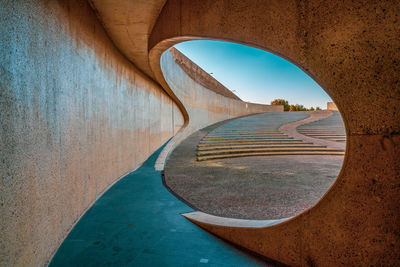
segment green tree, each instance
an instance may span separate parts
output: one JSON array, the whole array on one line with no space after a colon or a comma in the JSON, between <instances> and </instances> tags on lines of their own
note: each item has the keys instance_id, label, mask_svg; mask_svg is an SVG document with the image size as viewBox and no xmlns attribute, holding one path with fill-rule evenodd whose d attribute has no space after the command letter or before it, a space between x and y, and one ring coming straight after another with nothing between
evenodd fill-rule
<instances>
[{"instance_id":1,"label":"green tree","mask_svg":"<svg viewBox=\"0 0 400 267\"><path fill-rule=\"evenodd\" d=\"M289 111L289 106L288 101L287 101L283 99L276 99L270 102L272 103L269 104L274 105L283 105L284 107L284 111Z\"/></svg>"},{"instance_id":2,"label":"green tree","mask_svg":"<svg viewBox=\"0 0 400 267\"><path fill-rule=\"evenodd\" d=\"M297 104L293 107L295 107L295 111L305 111L308 109L306 108L302 105Z\"/></svg>"},{"instance_id":3,"label":"green tree","mask_svg":"<svg viewBox=\"0 0 400 267\"><path fill-rule=\"evenodd\" d=\"M310 111L314 111L314 107L310 107L309 111L310 109Z\"/></svg>"},{"instance_id":4,"label":"green tree","mask_svg":"<svg viewBox=\"0 0 400 267\"><path fill-rule=\"evenodd\" d=\"M321 110L321 108L317 106L316 109L317 110Z\"/></svg>"}]
</instances>

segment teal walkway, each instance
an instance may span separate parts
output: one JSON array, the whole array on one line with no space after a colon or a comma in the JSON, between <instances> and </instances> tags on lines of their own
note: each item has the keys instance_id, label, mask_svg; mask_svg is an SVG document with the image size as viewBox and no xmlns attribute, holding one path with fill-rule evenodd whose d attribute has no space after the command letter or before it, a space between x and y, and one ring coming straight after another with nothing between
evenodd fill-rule
<instances>
[{"instance_id":1,"label":"teal walkway","mask_svg":"<svg viewBox=\"0 0 400 267\"><path fill-rule=\"evenodd\" d=\"M194 211L167 191L163 185L160 172L154 169L154 163L161 150L160 147L139 169L120 180L101 197L80 220L63 243L52 260L50 266L269 266L260 259L240 250L202 230L185 219L179 214Z\"/></svg>"}]
</instances>

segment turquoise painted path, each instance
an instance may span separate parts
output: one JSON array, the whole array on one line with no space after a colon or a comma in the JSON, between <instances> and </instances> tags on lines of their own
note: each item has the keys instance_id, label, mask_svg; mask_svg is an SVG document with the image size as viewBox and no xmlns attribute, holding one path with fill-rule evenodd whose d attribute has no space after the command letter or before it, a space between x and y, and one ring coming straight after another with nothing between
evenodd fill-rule
<instances>
[{"instance_id":1,"label":"turquoise painted path","mask_svg":"<svg viewBox=\"0 0 400 267\"><path fill-rule=\"evenodd\" d=\"M107 191L88 211L77 224L60 247L49 266L205 266L271 266L252 256L209 234L191 223L179 214L192 211L191 209L168 192L162 184L161 173L154 169L154 163L162 148L160 148L136 171L124 177Z\"/></svg>"}]
</instances>

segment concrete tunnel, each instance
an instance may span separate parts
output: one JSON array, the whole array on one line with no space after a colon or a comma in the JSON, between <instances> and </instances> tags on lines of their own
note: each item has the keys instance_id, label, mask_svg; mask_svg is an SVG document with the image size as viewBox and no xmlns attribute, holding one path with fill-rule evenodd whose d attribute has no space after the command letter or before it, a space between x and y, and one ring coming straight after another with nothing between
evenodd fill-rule
<instances>
[{"instance_id":1,"label":"concrete tunnel","mask_svg":"<svg viewBox=\"0 0 400 267\"><path fill-rule=\"evenodd\" d=\"M271 106L250 104L234 98L226 92L208 90L209 83L181 85L175 62L162 57L163 53L179 42L201 39L224 40L243 44L269 51L294 63L315 80L333 99L341 113L346 127L347 141L343 167L335 183L316 205L291 219L267 227L240 227L193 216L187 216L193 223L222 238L265 257L290 266L397 266L400 262L399 208L400 198L400 88L399 84L400 54L399 22L400 6L398 1L308 1L166 0L140 1L136 0L42 1L38 0L18 1L7 0L0 3L0 111L1 117L0 266L36 266L48 264L72 228L92 205L118 180L139 167L150 155L169 140L156 162L156 168L161 169L168 154L178 143L195 131L222 120L260 112L275 111ZM175 85L171 87L162 71L163 67L169 67Z\"/></svg>"}]
</instances>

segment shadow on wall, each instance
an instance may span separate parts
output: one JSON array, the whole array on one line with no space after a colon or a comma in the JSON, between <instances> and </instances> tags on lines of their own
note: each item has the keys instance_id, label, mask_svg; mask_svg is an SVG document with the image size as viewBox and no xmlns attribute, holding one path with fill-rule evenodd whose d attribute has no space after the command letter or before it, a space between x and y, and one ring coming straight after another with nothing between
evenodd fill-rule
<instances>
[{"instance_id":1,"label":"shadow on wall","mask_svg":"<svg viewBox=\"0 0 400 267\"><path fill-rule=\"evenodd\" d=\"M364 2L344 1L340 3L315 1L265 1L253 5L239 1L221 1L207 0L196 2L184 0L171 0L166 3L156 22L149 40L150 60L157 79L162 83L156 66L161 56L160 52L181 41L216 38L247 44L284 56L297 64L320 84L336 103L343 116L347 133L347 144L344 164L336 182L318 204L311 209L280 225L256 229L233 227L192 220L200 226L217 235L263 255L290 265L351 265L355 263L362 265L398 265L399 243L397 222L399 218L398 207L399 198L397 182L399 175L397 159L399 153L400 111L398 107L399 91L393 89L398 79L397 69L400 61L398 50L400 43L397 37L399 3L390 2Z\"/></svg>"}]
</instances>

